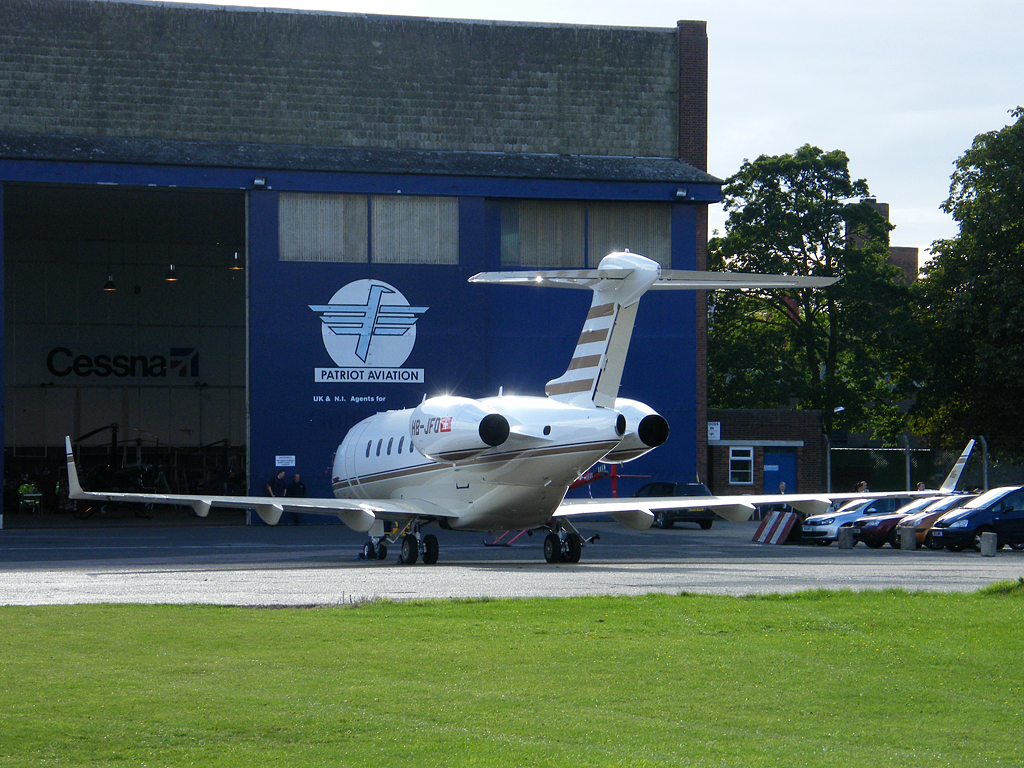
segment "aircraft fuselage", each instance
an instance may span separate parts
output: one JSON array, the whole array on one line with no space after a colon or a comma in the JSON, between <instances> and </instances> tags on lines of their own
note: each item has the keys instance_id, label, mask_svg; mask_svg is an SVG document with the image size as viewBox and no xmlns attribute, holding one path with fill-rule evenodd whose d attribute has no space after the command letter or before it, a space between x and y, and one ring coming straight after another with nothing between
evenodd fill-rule
<instances>
[{"instance_id":1,"label":"aircraft fuselage","mask_svg":"<svg viewBox=\"0 0 1024 768\"><path fill-rule=\"evenodd\" d=\"M508 436L500 445L484 448L453 462L422 454L413 441L415 429L443 428L445 416L436 416L442 427L427 426L414 409L386 412L365 419L350 430L336 453L332 478L335 497L345 499L390 499L416 502L419 507L445 512L444 523L454 529L491 531L540 526L548 521L574 479L619 445L623 436L623 418L617 411L603 408L583 408L545 398L503 396L472 401L502 416L509 424Z\"/></svg>"}]
</instances>

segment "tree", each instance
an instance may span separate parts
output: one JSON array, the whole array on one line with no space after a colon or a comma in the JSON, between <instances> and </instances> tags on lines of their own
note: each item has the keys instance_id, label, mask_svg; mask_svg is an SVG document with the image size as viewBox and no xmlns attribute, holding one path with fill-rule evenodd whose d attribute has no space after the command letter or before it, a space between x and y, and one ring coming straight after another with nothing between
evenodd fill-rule
<instances>
[{"instance_id":1,"label":"tree","mask_svg":"<svg viewBox=\"0 0 1024 768\"><path fill-rule=\"evenodd\" d=\"M822 409L825 430L840 426L869 430L891 439L903 429L903 414L899 407L910 380L897 352L910 342L909 294L899 269L888 262L888 224L867 200L851 204L848 200L869 195L866 181L850 179L847 156L841 151L826 152L806 144L791 155L765 156L746 162L724 187L724 205L728 215L725 235L709 241L711 269L841 277L841 282L825 290L717 293L709 300L709 397L713 407L796 407Z\"/></svg>"},{"instance_id":2,"label":"tree","mask_svg":"<svg viewBox=\"0 0 1024 768\"><path fill-rule=\"evenodd\" d=\"M960 226L957 237L936 241L932 247L933 255L915 289L919 320L927 330L922 353L927 378L912 416L916 429L933 436L983 434L989 437L1024 437L1024 177L1024 107L1009 112L1017 121L999 130L978 135L964 155L956 161L948 198L942 206Z\"/></svg>"}]
</instances>

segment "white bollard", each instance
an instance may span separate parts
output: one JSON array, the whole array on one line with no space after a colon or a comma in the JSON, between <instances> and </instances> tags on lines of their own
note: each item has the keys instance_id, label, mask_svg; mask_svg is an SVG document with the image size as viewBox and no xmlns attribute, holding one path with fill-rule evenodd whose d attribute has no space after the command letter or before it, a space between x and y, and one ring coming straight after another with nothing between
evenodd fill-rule
<instances>
[{"instance_id":1,"label":"white bollard","mask_svg":"<svg viewBox=\"0 0 1024 768\"><path fill-rule=\"evenodd\" d=\"M918 547L916 531L913 527L904 527L900 532L900 543L902 551L915 551Z\"/></svg>"},{"instance_id":2,"label":"white bollard","mask_svg":"<svg viewBox=\"0 0 1024 768\"><path fill-rule=\"evenodd\" d=\"M997 550L998 534L994 532L988 531L981 534L981 555L987 557L995 557Z\"/></svg>"},{"instance_id":3,"label":"white bollard","mask_svg":"<svg viewBox=\"0 0 1024 768\"><path fill-rule=\"evenodd\" d=\"M838 545L839 549L849 549L853 548L855 542L853 536L854 532L852 526L844 526L839 528L838 533Z\"/></svg>"}]
</instances>

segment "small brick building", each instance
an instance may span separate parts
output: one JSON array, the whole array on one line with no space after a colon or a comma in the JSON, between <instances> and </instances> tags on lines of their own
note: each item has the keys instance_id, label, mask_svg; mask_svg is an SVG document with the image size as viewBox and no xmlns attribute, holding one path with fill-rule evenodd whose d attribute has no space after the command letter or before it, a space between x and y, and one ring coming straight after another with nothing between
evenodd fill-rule
<instances>
[{"instance_id":1,"label":"small brick building","mask_svg":"<svg viewBox=\"0 0 1024 768\"><path fill-rule=\"evenodd\" d=\"M708 409L708 485L716 495L755 494L778 491L780 482L785 482L787 492L818 492L826 489L822 415L820 411L765 410L720 410Z\"/></svg>"}]
</instances>

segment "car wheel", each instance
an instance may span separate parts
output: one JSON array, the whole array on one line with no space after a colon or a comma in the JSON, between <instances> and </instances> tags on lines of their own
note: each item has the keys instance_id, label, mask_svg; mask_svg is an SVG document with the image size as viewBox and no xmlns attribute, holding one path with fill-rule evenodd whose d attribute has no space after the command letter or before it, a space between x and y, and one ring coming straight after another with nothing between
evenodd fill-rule
<instances>
[{"instance_id":1,"label":"car wheel","mask_svg":"<svg viewBox=\"0 0 1024 768\"><path fill-rule=\"evenodd\" d=\"M925 537L924 543L927 548L931 550L936 551L943 549L944 545L940 542L936 542L933 538L931 532L928 532Z\"/></svg>"},{"instance_id":2,"label":"car wheel","mask_svg":"<svg viewBox=\"0 0 1024 768\"><path fill-rule=\"evenodd\" d=\"M982 527L976 531L972 540L972 548L976 551L981 551L982 545L982 534L989 532L995 532L991 527ZM1002 548L997 541L997 550Z\"/></svg>"},{"instance_id":3,"label":"car wheel","mask_svg":"<svg viewBox=\"0 0 1024 768\"><path fill-rule=\"evenodd\" d=\"M1012 550L1016 551L1020 551L1024 550L1024 541L1019 543L1013 543L1009 545Z\"/></svg>"},{"instance_id":4,"label":"car wheel","mask_svg":"<svg viewBox=\"0 0 1024 768\"><path fill-rule=\"evenodd\" d=\"M889 536L888 541L890 545L893 549L901 549L901 539L898 531L895 527L891 532Z\"/></svg>"},{"instance_id":5,"label":"car wheel","mask_svg":"<svg viewBox=\"0 0 1024 768\"><path fill-rule=\"evenodd\" d=\"M699 523L701 530L707 530L712 528L713 521L702 521Z\"/></svg>"}]
</instances>

